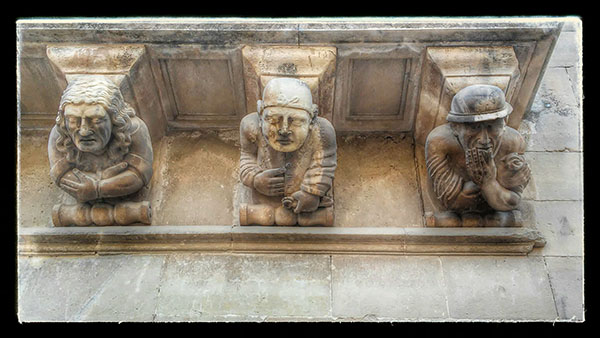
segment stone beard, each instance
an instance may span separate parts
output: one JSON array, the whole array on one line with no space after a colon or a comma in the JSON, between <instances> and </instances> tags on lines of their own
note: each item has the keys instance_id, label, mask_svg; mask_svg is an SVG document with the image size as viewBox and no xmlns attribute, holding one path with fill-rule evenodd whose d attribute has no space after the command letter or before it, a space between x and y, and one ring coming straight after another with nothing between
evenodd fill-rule
<instances>
[{"instance_id":1,"label":"stone beard","mask_svg":"<svg viewBox=\"0 0 600 338\"><path fill-rule=\"evenodd\" d=\"M140 193L144 187L148 185L152 176L152 167L153 155L149 132L145 124L124 101L118 87L106 78L95 76L77 78L70 83L62 96L56 123L50 134L48 146L51 177L58 186L77 200L77 204L55 206L53 213L53 220L56 226L75 225L99 225L126 224L138 222L150 224L150 210L148 202L133 201L141 198Z\"/></svg>"}]
</instances>

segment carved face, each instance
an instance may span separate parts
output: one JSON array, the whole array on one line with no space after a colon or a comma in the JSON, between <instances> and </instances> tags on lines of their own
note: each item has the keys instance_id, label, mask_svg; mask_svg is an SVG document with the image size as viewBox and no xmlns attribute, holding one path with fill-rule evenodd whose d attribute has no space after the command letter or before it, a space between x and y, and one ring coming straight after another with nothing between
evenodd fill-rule
<instances>
[{"instance_id":1,"label":"carved face","mask_svg":"<svg viewBox=\"0 0 600 338\"><path fill-rule=\"evenodd\" d=\"M106 146L110 139L112 131L112 123L109 115L101 105L97 104L87 104L67 104L64 109L65 125L70 137L75 145L80 151L85 152L100 153Z\"/></svg>"},{"instance_id":2,"label":"carved face","mask_svg":"<svg viewBox=\"0 0 600 338\"><path fill-rule=\"evenodd\" d=\"M301 109L285 107L269 107L264 109L262 116L262 131L271 147L280 152L291 152L297 150L304 144L309 132L311 118L308 112Z\"/></svg>"},{"instance_id":3,"label":"carved face","mask_svg":"<svg viewBox=\"0 0 600 338\"><path fill-rule=\"evenodd\" d=\"M468 123L453 123L453 128L462 146L470 149L477 148L482 150L486 150L494 152L496 150L505 127L505 122L504 118L499 118L494 120Z\"/></svg>"}]
</instances>

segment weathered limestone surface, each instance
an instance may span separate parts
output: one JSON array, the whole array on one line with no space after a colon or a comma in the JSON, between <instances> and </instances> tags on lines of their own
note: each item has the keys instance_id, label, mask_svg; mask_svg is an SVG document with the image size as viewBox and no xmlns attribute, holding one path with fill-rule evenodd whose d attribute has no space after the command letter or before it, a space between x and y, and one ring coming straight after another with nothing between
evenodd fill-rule
<instances>
[{"instance_id":1,"label":"weathered limestone surface","mask_svg":"<svg viewBox=\"0 0 600 338\"><path fill-rule=\"evenodd\" d=\"M481 257L441 257L445 283L447 290L449 311L452 318L471 319L536 320L550 320L558 317L554 307L553 296L542 258L526 257Z\"/></svg>"},{"instance_id":2,"label":"weathered limestone surface","mask_svg":"<svg viewBox=\"0 0 600 338\"><path fill-rule=\"evenodd\" d=\"M152 183L154 187L151 198L154 216L153 223L159 225L233 225L233 192L238 178L237 169L239 150L236 138L232 139L230 135L236 133L215 133L185 132L174 135L166 136L163 140L161 146L161 159L156 172L156 178Z\"/></svg>"},{"instance_id":3,"label":"weathered limestone surface","mask_svg":"<svg viewBox=\"0 0 600 338\"><path fill-rule=\"evenodd\" d=\"M158 292L159 280L162 263L165 258L160 256L93 256L74 258L54 258L38 257L19 260L18 271L19 320L24 321L152 321Z\"/></svg>"},{"instance_id":4,"label":"weathered limestone surface","mask_svg":"<svg viewBox=\"0 0 600 338\"><path fill-rule=\"evenodd\" d=\"M564 28L531 111L540 108L537 122L545 126L528 135L530 150L526 155L532 164L534 176L525 195L536 212L538 230L544 233L547 244L525 257L490 256L472 257L337 255L176 255L170 254L93 256L85 257L19 256L19 319L23 321L107 320L114 321L176 320L179 309L188 320L282 321L403 321L419 319L441 321L504 320L584 321L581 238L583 232L581 174L582 145L580 141L582 110L572 108L582 100L577 84L581 79L581 60L573 47L576 34L567 34L581 28L579 23ZM57 198L48 178L43 145L47 140L22 139L21 172L26 175L20 180L21 192L36 192L19 195L20 208L28 214L19 219L19 225L40 228L50 225L50 215L40 211L45 203L52 203ZM367 31L349 36L341 32L327 32L336 25L302 24L298 35L297 25L274 35L267 30L243 33L265 42L291 43L327 40L336 33L343 39L358 41L383 38L398 42L399 35L388 32ZM114 31L97 32L92 24L77 35L55 30L55 36L65 36L73 41L126 41L132 38ZM185 38L200 41L226 38L225 43L233 42L237 33L227 29L214 35L185 32ZM558 94L548 109L542 100L547 90ZM367 297L384 294L395 300L409 300L402 304L394 304L386 299L376 300ZM407 293L397 285L415 285L415 297ZM455 39L464 33L476 37L476 32L455 32L443 38ZM167 293L181 300L181 308L164 298ZM133 34L147 40L149 30L141 29ZM526 113L519 129L523 134L530 115ZM180 286L185 287L192 296L184 300ZM551 142L553 135L560 135L565 144ZM563 90L564 80L568 80L572 91ZM340 163L343 159L343 142L339 142ZM33 35L46 36L40 27ZM357 293L364 302L352 302ZM228 305L232 316L222 315ZM561 81L550 81L554 73ZM516 34L508 28L503 34ZM224 302L212 295L223 295ZM361 279L372 278L371 285ZM369 274L371 269L383 274ZM428 290L419 288L420 284L428 286ZM432 305L425 310L421 303ZM409 33L399 37L410 39Z\"/></svg>"},{"instance_id":5,"label":"weathered limestone surface","mask_svg":"<svg viewBox=\"0 0 600 338\"><path fill-rule=\"evenodd\" d=\"M559 318L574 321L582 321L584 318L584 313L585 309L584 304L583 281L583 262L581 257L546 257L545 260L554 296Z\"/></svg>"},{"instance_id":6,"label":"weathered limestone surface","mask_svg":"<svg viewBox=\"0 0 600 338\"><path fill-rule=\"evenodd\" d=\"M237 321L241 320L260 321L270 318L303 318L308 321L312 318L325 318L330 316L330 286L329 257L320 255L290 255L218 255L190 254L188 255L172 255L167 258L162 273L166 278L161 282L154 321Z\"/></svg>"}]
</instances>

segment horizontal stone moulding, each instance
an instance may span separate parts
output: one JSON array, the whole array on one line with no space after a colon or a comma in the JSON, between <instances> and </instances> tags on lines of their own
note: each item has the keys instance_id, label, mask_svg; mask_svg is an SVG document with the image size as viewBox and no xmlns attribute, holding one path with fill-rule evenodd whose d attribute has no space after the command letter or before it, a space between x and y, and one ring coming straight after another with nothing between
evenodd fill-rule
<instances>
[{"instance_id":1,"label":"horizontal stone moulding","mask_svg":"<svg viewBox=\"0 0 600 338\"><path fill-rule=\"evenodd\" d=\"M18 236L18 254L23 255L81 255L135 253L188 252L192 251L240 253L305 253L328 254L364 254L475 255L526 255L535 247L543 246L545 242L538 231L527 228L451 228L447 229L417 228L374 228L366 227L344 228L291 227L229 226L117 226L112 227L58 228L20 228Z\"/></svg>"}]
</instances>

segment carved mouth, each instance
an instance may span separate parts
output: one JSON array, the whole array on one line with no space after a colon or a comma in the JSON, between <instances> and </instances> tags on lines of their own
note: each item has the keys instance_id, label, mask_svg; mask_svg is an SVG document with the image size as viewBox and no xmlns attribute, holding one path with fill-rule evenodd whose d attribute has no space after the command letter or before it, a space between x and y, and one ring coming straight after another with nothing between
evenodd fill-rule
<instances>
[{"instance_id":1,"label":"carved mouth","mask_svg":"<svg viewBox=\"0 0 600 338\"><path fill-rule=\"evenodd\" d=\"M287 138L283 139L285 138L278 138L277 141L279 144L284 145L288 145L292 143L293 142L289 139Z\"/></svg>"}]
</instances>

